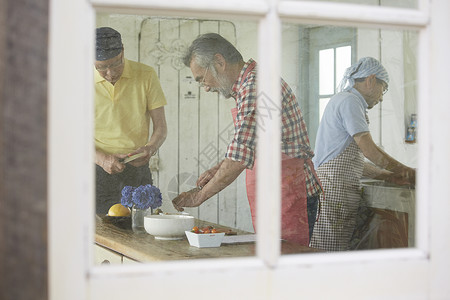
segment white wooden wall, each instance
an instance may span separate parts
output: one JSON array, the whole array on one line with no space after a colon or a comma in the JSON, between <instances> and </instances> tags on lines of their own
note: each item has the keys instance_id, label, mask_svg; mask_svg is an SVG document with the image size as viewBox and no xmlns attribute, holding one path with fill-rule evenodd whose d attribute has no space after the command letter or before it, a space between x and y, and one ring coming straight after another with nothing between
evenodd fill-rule
<instances>
[{"instance_id":1,"label":"white wooden wall","mask_svg":"<svg viewBox=\"0 0 450 300\"><path fill-rule=\"evenodd\" d=\"M234 99L224 99L216 93L207 93L198 87L189 68L185 67L181 59L183 52L199 34L210 32L219 33L238 47L245 59L252 57L256 59L256 49L251 45L256 45L255 26L248 28L248 24L240 24L244 28L238 35L236 25L228 21L172 19L129 15L97 15L97 26L109 26L121 32L125 50L125 56L129 59L142 62L153 67L157 72L168 103L165 109L168 128L168 137L156 156L150 162L154 184L160 188L163 195L163 212L175 212L171 200L182 192L194 188L197 179L200 174L218 163L224 156L228 144L233 134L232 118L230 110L235 104ZM187 208L186 212L201 219L249 231L253 230L245 186L245 171L238 179L217 195L208 200L198 208Z\"/></svg>"},{"instance_id":2,"label":"white wooden wall","mask_svg":"<svg viewBox=\"0 0 450 300\"><path fill-rule=\"evenodd\" d=\"M415 70L415 62L418 54L416 33L412 31L372 30L373 29L358 29L357 54L359 58L367 56L371 56L381 60L382 64L386 67L390 78L389 91L383 97L383 102L379 104L369 111L370 125L371 134L375 142L380 146L389 154L401 162L411 167L416 168L418 164L417 148L417 144L409 144L405 142L406 130L411 113L417 113L417 86ZM409 60L404 58L405 53L411 56Z\"/></svg>"}]
</instances>

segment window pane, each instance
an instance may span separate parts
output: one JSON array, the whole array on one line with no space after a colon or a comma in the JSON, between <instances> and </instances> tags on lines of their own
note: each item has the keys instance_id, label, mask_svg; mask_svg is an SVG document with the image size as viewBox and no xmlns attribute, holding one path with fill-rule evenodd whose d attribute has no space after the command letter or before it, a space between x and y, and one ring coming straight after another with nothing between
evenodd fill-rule
<instances>
[{"instance_id":1,"label":"window pane","mask_svg":"<svg viewBox=\"0 0 450 300\"><path fill-rule=\"evenodd\" d=\"M189 46L200 34L217 33L229 41L241 53L244 62L257 61L257 22L174 18L161 18L141 15L97 14L97 27L108 26L120 32L124 50L124 61L119 54L107 57L106 62L96 57L95 83L96 87L96 149L105 154L135 154L146 144L152 144L151 136L158 126L153 123L155 119L153 115L149 123L148 114L163 105L167 129L167 136L156 154L150 158L149 163L143 162L142 172L151 173L153 183L162 193L162 205L158 207L165 214L180 216L172 203L173 199L182 193L196 188L199 177L222 161L235 135L235 129L231 109L236 107L236 102L208 89L217 87L224 94L234 81L220 81L224 78L215 65L197 65L195 70L184 65L182 58ZM132 199L137 186L144 185L148 181L136 182L128 181L130 173L135 169L130 161L124 170L112 170L118 174L124 174L125 179L112 177L103 173L108 166L104 160L97 162L97 195L113 199L96 212L98 217L96 236L96 241L99 245L113 250L121 256L137 261L191 259L218 257L251 256L255 253L254 235L248 237L250 243L226 244L226 240L235 237L228 232L237 233L238 238L254 233L253 224L247 195L245 171L219 193L211 197L198 207L185 207L184 212L195 218L194 224L201 229L212 225L218 230L227 232L222 247L197 250L189 244L184 232L176 236L177 240L163 240L172 237L162 233L148 234L145 230L138 233L132 230L130 217L117 218L106 215L112 205L121 202L123 186L132 186L123 198ZM117 187L114 196L107 194L99 175L114 181L108 185ZM110 84L110 74L124 67L122 75L114 85ZM165 101L158 91L151 88L159 84ZM102 262L107 258L97 257L97 261ZM147 87L151 92L145 94Z\"/></svg>"},{"instance_id":2,"label":"window pane","mask_svg":"<svg viewBox=\"0 0 450 300\"><path fill-rule=\"evenodd\" d=\"M418 165L416 128L417 100L416 87L417 33L413 31L400 31L324 26L308 26L285 23L283 27L282 53L299 53L292 56L282 56L282 76L296 93L301 113L307 127L310 144L303 140L302 158L312 156L307 150L313 150L312 161L326 196L321 196L320 212L316 213L312 200L317 193L313 183L314 179L306 169L303 181L284 171L284 179L291 178L292 182L303 182L307 197L297 201L304 201L303 223L298 224L299 231L304 231L316 218L310 246L321 251L334 251L413 247L415 243L414 235L415 223L415 174L413 170ZM370 131L374 142L397 161L396 166L387 166L388 170L380 170L385 166L372 156L364 157L353 135L357 133ZM344 87L346 92L337 89L337 94L322 95L325 72L333 72L332 83L337 87L345 75L351 79ZM285 205L291 201L289 194L282 194ZM375 97L370 96L363 88L369 86ZM388 79L382 68L376 66L380 62L388 74ZM392 175L404 176L398 181ZM292 40L299 37L297 46ZM354 113L357 106L361 113ZM307 208L308 200L313 207ZM382 96L383 102L378 102ZM367 108L367 118L364 112ZM298 56L298 60L291 59Z\"/></svg>"},{"instance_id":3,"label":"window pane","mask_svg":"<svg viewBox=\"0 0 450 300\"><path fill-rule=\"evenodd\" d=\"M333 94L334 90L334 49L327 49L319 51L319 91L320 95L326 95Z\"/></svg>"},{"instance_id":4,"label":"window pane","mask_svg":"<svg viewBox=\"0 0 450 300\"><path fill-rule=\"evenodd\" d=\"M335 77L336 89L337 89L346 69L351 65L351 57L352 52L351 50L351 46L343 46L345 47L340 47L336 48L336 79Z\"/></svg>"}]
</instances>

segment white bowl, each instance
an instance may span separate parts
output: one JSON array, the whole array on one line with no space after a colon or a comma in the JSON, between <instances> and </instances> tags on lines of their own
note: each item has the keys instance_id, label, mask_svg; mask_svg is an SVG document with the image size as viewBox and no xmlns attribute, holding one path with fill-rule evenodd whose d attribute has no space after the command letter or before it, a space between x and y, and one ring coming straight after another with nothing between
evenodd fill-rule
<instances>
[{"instance_id":1,"label":"white bowl","mask_svg":"<svg viewBox=\"0 0 450 300\"><path fill-rule=\"evenodd\" d=\"M167 215L150 215L144 217L144 226L146 231L157 239L170 240L183 239L186 230L191 230L194 225L194 216L184 215L169 214Z\"/></svg>"},{"instance_id":2,"label":"white bowl","mask_svg":"<svg viewBox=\"0 0 450 300\"><path fill-rule=\"evenodd\" d=\"M225 233L197 233L199 234L189 231L185 231L185 233L191 246L194 246L199 248L218 247L221 245Z\"/></svg>"}]
</instances>

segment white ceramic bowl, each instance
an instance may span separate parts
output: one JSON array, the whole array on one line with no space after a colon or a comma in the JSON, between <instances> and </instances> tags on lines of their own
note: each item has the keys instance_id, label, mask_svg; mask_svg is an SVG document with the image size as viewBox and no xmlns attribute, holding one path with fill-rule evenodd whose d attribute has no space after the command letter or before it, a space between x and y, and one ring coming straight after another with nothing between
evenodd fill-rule
<instances>
[{"instance_id":1,"label":"white ceramic bowl","mask_svg":"<svg viewBox=\"0 0 450 300\"><path fill-rule=\"evenodd\" d=\"M186 231L185 233L191 246L194 246L200 248L219 247L221 244L225 233L212 233L198 234L190 231Z\"/></svg>"},{"instance_id":2,"label":"white ceramic bowl","mask_svg":"<svg viewBox=\"0 0 450 300\"><path fill-rule=\"evenodd\" d=\"M185 232L187 230L191 230L194 225L194 216L184 215L170 214L166 215L162 214L160 215L150 215L144 217L144 226L146 231L157 239L170 240L180 239L184 238Z\"/></svg>"}]
</instances>

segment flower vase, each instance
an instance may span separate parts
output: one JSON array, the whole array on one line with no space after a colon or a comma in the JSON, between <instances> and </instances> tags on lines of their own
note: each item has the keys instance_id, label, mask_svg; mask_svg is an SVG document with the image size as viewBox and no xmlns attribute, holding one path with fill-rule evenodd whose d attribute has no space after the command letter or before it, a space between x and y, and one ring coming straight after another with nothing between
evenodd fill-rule
<instances>
[{"instance_id":1,"label":"flower vase","mask_svg":"<svg viewBox=\"0 0 450 300\"><path fill-rule=\"evenodd\" d=\"M132 230L135 232L139 233L143 233L145 232L144 221L144 217L146 214L147 210L145 209L140 209L133 205L131 210L131 214Z\"/></svg>"}]
</instances>

